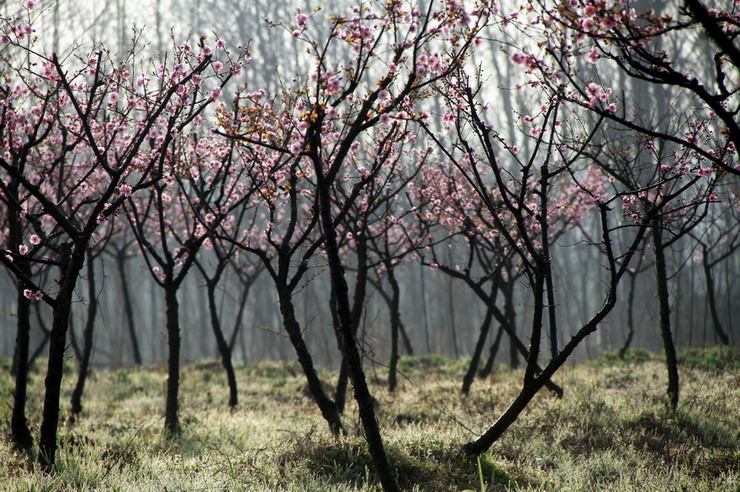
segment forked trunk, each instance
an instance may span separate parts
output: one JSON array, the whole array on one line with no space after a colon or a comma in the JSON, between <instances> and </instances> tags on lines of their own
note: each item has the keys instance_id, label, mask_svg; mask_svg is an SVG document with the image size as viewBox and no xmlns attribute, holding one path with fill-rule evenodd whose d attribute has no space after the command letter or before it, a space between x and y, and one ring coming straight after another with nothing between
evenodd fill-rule
<instances>
[{"instance_id":1,"label":"forked trunk","mask_svg":"<svg viewBox=\"0 0 740 492\"><path fill-rule=\"evenodd\" d=\"M334 402L326 395L313 363L312 358L303 338L299 324L296 318L290 292L283 286L278 286L280 308L283 319L283 325L296 352L297 357L306 378L309 390L317 404L332 433L338 436L343 430L340 415Z\"/></svg>"}]
</instances>

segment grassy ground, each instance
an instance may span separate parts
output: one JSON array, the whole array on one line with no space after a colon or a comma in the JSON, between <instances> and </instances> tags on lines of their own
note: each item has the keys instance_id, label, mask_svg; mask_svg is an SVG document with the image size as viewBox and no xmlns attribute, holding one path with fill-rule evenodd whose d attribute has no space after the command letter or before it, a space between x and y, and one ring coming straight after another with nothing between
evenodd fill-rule
<instances>
[{"instance_id":1,"label":"grassy ground","mask_svg":"<svg viewBox=\"0 0 740 492\"><path fill-rule=\"evenodd\" d=\"M381 369L372 375L384 437L402 487L413 490L680 490L740 490L740 361L735 353L713 351L685 353L682 360L682 402L676 414L666 410L664 402L666 379L661 361L636 350L627 364L608 356L598 361L564 369L556 377L567 393L561 401L543 392L493 449L479 460L461 455L458 447L487 428L518 392L520 373L499 368L488 380L475 382L471 395L464 399L458 392L466 361L448 361L438 357L403 359L405 377L397 394L388 394ZM161 369L97 371L89 381L82 420L61 425L57 474L43 475L31 459L12 451L6 436L0 443L0 490L378 490L370 469L370 459L360 434L357 409L350 405L344 416L350 435L334 441L305 389L297 366L267 362L238 369L241 405L231 413L226 407L226 381L217 363L188 366L183 370L181 407L184 432L178 440L168 441L161 434L166 373ZM6 431L10 413L12 380L6 367L0 373L0 415ZM37 428L42 397L43 375L33 374L30 392L31 421ZM73 374L65 376L65 406L72 388Z\"/></svg>"}]
</instances>

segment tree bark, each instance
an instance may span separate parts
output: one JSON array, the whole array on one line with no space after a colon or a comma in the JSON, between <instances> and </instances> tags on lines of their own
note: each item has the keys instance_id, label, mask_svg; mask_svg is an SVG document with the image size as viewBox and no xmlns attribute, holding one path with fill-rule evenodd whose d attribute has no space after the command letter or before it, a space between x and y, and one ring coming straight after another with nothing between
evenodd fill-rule
<instances>
[{"instance_id":1,"label":"tree bark","mask_svg":"<svg viewBox=\"0 0 740 492\"><path fill-rule=\"evenodd\" d=\"M714 286L714 282L711 271L711 267L707 259L707 253L705 249L702 259L702 264L707 288L708 300L714 328L717 336L723 345L730 345L730 340L721 323L717 308L715 291Z\"/></svg>"},{"instance_id":2,"label":"tree bark","mask_svg":"<svg viewBox=\"0 0 740 492\"><path fill-rule=\"evenodd\" d=\"M339 252L331 209L330 188L323 174L323 162L319 159L314 158L314 169L316 173L319 193L319 207L324 238L325 249L329 267L332 286L336 299L342 342L342 354L347 363L351 380L354 388L354 396L359 408L359 413L374 468L385 492L394 492L400 490L394 478L385 450L373 407L373 398L369 390L363 370L361 356L353 331L353 322L346 279Z\"/></svg>"},{"instance_id":3,"label":"tree bark","mask_svg":"<svg viewBox=\"0 0 740 492\"><path fill-rule=\"evenodd\" d=\"M391 354L389 366L389 391L395 391L397 384L397 370L399 359L399 338L401 321L399 308L400 302L400 289L391 265L387 264L386 267L388 275L388 280L392 290L390 310L391 338Z\"/></svg>"},{"instance_id":4,"label":"tree bark","mask_svg":"<svg viewBox=\"0 0 740 492\"><path fill-rule=\"evenodd\" d=\"M207 291L209 308L212 328L216 339L217 345L223 366L226 373L229 387L229 406L233 408L238 405L238 394L235 373L232 362L232 353L222 331L217 309L215 298L216 281L207 281Z\"/></svg>"},{"instance_id":5,"label":"tree bark","mask_svg":"<svg viewBox=\"0 0 740 492\"><path fill-rule=\"evenodd\" d=\"M24 296L24 285L18 281L17 294L17 327L15 357L15 387L13 395L13 406L11 418L11 440L16 448L29 451L33 445L33 440L27 422L25 414L29 365L30 321L30 300Z\"/></svg>"},{"instance_id":6,"label":"tree bark","mask_svg":"<svg viewBox=\"0 0 740 492\"><path fill-rule=\"evenodd\" d=\"M463 383L461 391L464 395L468 395L476 373L487 337L490 330L493 315L490 309L487 308L485 317L480 329L480 333L477 341L474 350L468 369L463 379Z\"/></svg>"},{"instance_id":7,"label":"tree bark","mask_svg":"<svg viewBox=\"0 0 740 492\"><path fill-rule=\"evenodd\" d=\"M87 256L87 273L88 293L89 297L87 309L87 316L86 323L83 334L83 350L79 368L77 381L71 397L71 410L73 418L82 412L82 398L92 356L94 328L98 307L98 301L96 295L96 285L94 273L94 258L88 249Z\"/></svg>"},{"instance_id":8,"label":"tree bark","mask_svg":"<svg viewBox=\"0 0 740 492\"><path fill-rule=\"evenodd\" d=\"M504 331L503 326L500 326L493 343L490 348L488 360L487 361L483 368L479 371L478 375L480 378L484 378L488 376L492 371L495 360L495 357L499 349L501 339L502 339Z\"/></svg>"},{"instance_id":9,"label":"tree bark","mask_svg":"<svg viewBox=\"0 0 740 492\"><path fill-rule=\"evenodd\" d=\"M306 378L309 390L317 404L332 433L337 437L343 430L340 415L334 402L326 395L313 363L312 359L301 333L300 326L296 318L290 293L285 286L278 285L278 291L279 301L284 327L295 350L300 364Z\"/></svg>"},{"instance_id":10,"label":"tree bark","mask_svg":"<svg viewBox=\"0 0 740 492\"><path fill-rule=\"evenodd\" d=\"M629 292L627 302L627 317L628 333L624 343L617 354L621 360L625 360L627 350L630 348L634 335L634 303L636 283L637 272L630 274Z\"/></svg>"},{"instance_id":11,"label":"tree bark","mask_svg":"<svg viewBox=\"0 0 740 492\"><path fill-rule=\"evenodd\" d=\"M671 330L670 315L670 309L667 270L664 247L662 241L662 222L655 218L652 229L655 263L656 280L660 317L660 329L666 357L666 365L668 376L668 383L667 392L671 409L676 410L679 400L679 377L676 350Z\"/></svg>"},{"instance_id":12,"label":"tree bark","mask_svg":"<svg viewBox=\"0 0 740 492\"><path fill-rule=\"evenodd\" d=\"M360 321L364 307L368 277L367 261L368 261L367 239L365 234L356 238L357 264L357 275L354 296L354 301L352 307L352 332L354 337L358 333ZM343 357L340 372L335 393L335 402L340 415L344 411L349 374L349 368ZM339 327L341 322L336 312L337 306L335 297L332 293L332 308L335 312L333 318L336 327ZM342 352L341 345L341 332L337 330L340 354Z\"/></svg>"},{"instance_id":13,"label":"tree bark","mask_svg":"<svg viewBox=\"0 0 740 492\"><path fill-rule=\"evenodd\" d=\"M164 429L166 437L174 437L180 434L181 430L179 422L179 379L181 338L179 324L179 305L177 297L177 287L169 284L164 287L165 293L166 324L168 345L168 373Z\"/></svg>"},{"instance_id":14,"label":"tree bark","mask_svg":"<svg viewBox=\"0 0 740 492\"><path fill-rule=\"evenodd\" d=\"M59 291L54 302L52 326L49 339L49 352L47 370L45 381L45 393L39 444L39 462L45 472L51 472L54 468L57 445L57 434L59 417L61 386L67 334L71 312L72 299L77 279L84 264L85 245L78 245L73 252L63 252L60 261L60 272ZM69 249L70 245L63 245L65 249Z\"/></svg>"},{"instance_id":15,"label":"tree bark","mask_svg":"<svg viewBox=\"0 0 740 492\"><path fill-rule=\"evenodd\" d=\"M123 307L126 318L128 331L131 343L135 366L142 366L142 359L135 327L133 306L128 283L128 279L125 266L124 256L121 252L116 259L123 298Z\"/></svg>"}]
</instances>

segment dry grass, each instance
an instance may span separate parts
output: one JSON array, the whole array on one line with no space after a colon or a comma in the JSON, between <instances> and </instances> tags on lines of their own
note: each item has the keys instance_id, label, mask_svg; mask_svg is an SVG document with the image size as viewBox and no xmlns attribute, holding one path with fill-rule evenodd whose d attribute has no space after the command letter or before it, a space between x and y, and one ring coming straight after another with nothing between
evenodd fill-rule
<instances>
[{"instance_id":1,"label":"dry grass","mask_svg":"<svg viewBox=\"0 0 740 492\"><path fill-rule=\"evenodd\" d=\"M735 355L706 352L691 355L682 367L682 404L675 414L665 408L665 375L661 362L644 356L631 363L607 360L562 369L557 378L567 393L561 401L543 392L501 440L480 461L460 454L459 446L487 428L517 393L520 374L499 368L487 381L477 381L470 396L463 399L458 392L465 364L435 357L404 360L405 378L396 394L387 393L381 368L371 375L385 441L403 488L414 490L481 490L481 478L487 490L740 490L740 372ZM6 437L0 445L0 490L376 490L366 447L361 437L356 408L350 405L344 416L349 435L339 440L332 439L314 404L307 395L297 367L274 362L239 368L240 406L233 412L226 409L227 387L221 371L215 362L185 367L182 377L181 418L185 428L181 437L169 442L161 433L166 373L161 369L97 371L89 381L82 420L61 426L57 474L44 475L29 457L13 452ZM30 391L31 423L38 425L43 383L41 374L33 374ZM12 380L6 369L0 376L2 418L6 429L10 413ZM72 373L65 377L65 404L71 391Z\"/></svg>"}]
</instances>

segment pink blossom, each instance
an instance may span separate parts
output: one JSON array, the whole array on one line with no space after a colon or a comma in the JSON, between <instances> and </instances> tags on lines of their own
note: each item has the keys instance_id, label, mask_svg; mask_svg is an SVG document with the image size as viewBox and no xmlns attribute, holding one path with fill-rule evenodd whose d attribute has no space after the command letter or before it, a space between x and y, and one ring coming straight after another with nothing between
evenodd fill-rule
<instances>
[{"instance_id":1,"label":"pink blossom","mask_svg":"<svg viewBox=\"0 0 740 492\"><path fill-rule=\"evenodd\" d=\"M211 100L214 101L218 100L221 95L222 91L221 88L216 88L212 90L210 94Z\"/></svg>"},{"instance_id":2,"label":"pink blossom","mask_svg":"<svg viewBox=\"0 0 740 492\"><path fill-rule=\"evenodd\" d=\"M382 90L378 92L378 99L381 100L385 100L389 99L390 96L387 90Z\"/></svg>"},{"instance_id":3,"label":"pink blossom","mask_svg":"<svg viewBox=\"0 0 740 492\"><path fill-rule=\"evenodd\" d=\"M581 21L581 26L584 31L589 32L595 29L595 23L593 19L594 18L589 17L586 18Z\"/></svg>"},{"instance_id":4,"label":"pink blossom","mask_svg":"<svg viewBox=\"0 0 740 492\"><path fill-rule=\"evenodd\" d=\"M225 46L225 41L221 39L220 39L216 41L216 47L220 49L224 49L226 45Z\"/></svg>"},{"instance_id":5,"label":"pink blossom","mask_svg":"<svg viewBox=\"0 0 740 492\"><path fill-rule=\"evenodd\" d=\"M32 0L27 0L23 3L23 7L28 10L32 10L34 8L35 4L36 3Z\"/></svg>"},{"instance_id":6,"label":"pink blossom","mask_svg":"<svg viewBox=\"0 0 740 492\"><path fill-rule=\"evenodd\" d=\"M384 125L388 125L390 122L390 118L388 114L386 113L382 113L384 114L381 114L379 119L380 123Z\"/></svg>"},{"instance_id":7,"label":"pink blossom","mask_svg":"<svg viewBox=\"0 0 740 492\"><path fill-rule=\"evenodd\" d=\"M32 245L36 245L40 244L41 240L41 239L38 235L34 234L29 238L30 242Z\"/></svg>"},{"instance_id":8,"label":"pink blossom","mask_svg":"<svg viewBox=\"0 0 740 492\"><path fill-rule=\"evenodd\" d=\"M526 58L523 54L519 53L513 53L510 58L513 63L520 65L526 62Z\"/></svg>"},{"instance_id":9,"label":"pink blossom","mask_svg":"<svg viewBox=\"0 0 740 492\"><path fill-rule=\"evenodd\" d=\"M617 108L616 104L614 103L610 103L607 109L611 112L616 112Z\"/></svg>"},{"instance_id":10,"label":"pink blossom","mask_svg":"<svg viewBox=\"0 0 740 492\"><path fill-rule=\"evenodd\" d=\"M599 61L601 57L598 52L595 46L594 45L587 56L587 60L591 63L596 65Z\"/></svg>"},{"instance_id":11,"label":"pink blossom","mask_svg":"<svg viewBox=\"0 0 740 492\"><path fill-rule=\"evenodd\" d=\"M18 250L20 255L25 255L28 253L29 249L27 245L23 244L21 245L20 245Z\"/></svg>"},{"instance_id":12,"label":"pink blossom","mask_svg":"<svg viewBox=\"0 0 740 492\"><path fill-rule=\"evenodd\" d=\"M132 187L129 185L125 184L121 184L119 187L119 191L122 196L128 197L131 195L132 191Z\"/></svg>"},{"instance_id":13,"label":"pink blossom","mask_svg":"<svg viewBox=\"0 0 740 492\"><path fill-rule=\"evenodd\" d=\"M309 18L308 15L304 14L298 14L295 18L295 23L297 28L301 30L305 30L307 26L307 22Z\"/></svg>"},{"instance_id":14,"label":"pink blossom","mask_svg":"<svg viewBox=\"0 0 740 492\"><path fill-rule=\"evenodd\" d=\"M44 295L45 294L41 291L35 291L35 292L30 289L24 289L23 294L26 298L34 300L42 300Z\"/></svg>"},{"instance_id":15,"label":"pink blossom","mask_svg":"<svg viewBox=\"0 0 740 492\"><path fill-rule=\"evenodd\" d=\"M224 67L223 63L217 61L213 63L213 67L216 72L220 72L223 68Z\"/></svg>"},{"instance_id":16,"label":"pink blossom","mask_svg":"<svg viewBox=\"0 0 740 492\"><path fill-rule=\"evenodd\" d=\"M332 76L327 80L326 87L327 93L331 95L336 93L339 92L340 86L340 81L338 77L334 76Z\"/></svg>"},{"instance_id":17,"label":"pink blossom","mask_svg":"<svg viewBox=\"0 0 740 492\"><path fill-rule=\"evenodd\" d=\"M108 100L110 104L116 104L119 99L119 97L118 93L114 92L113 92L109 94L108 99Z\"/></svg>"}]
</instances>

